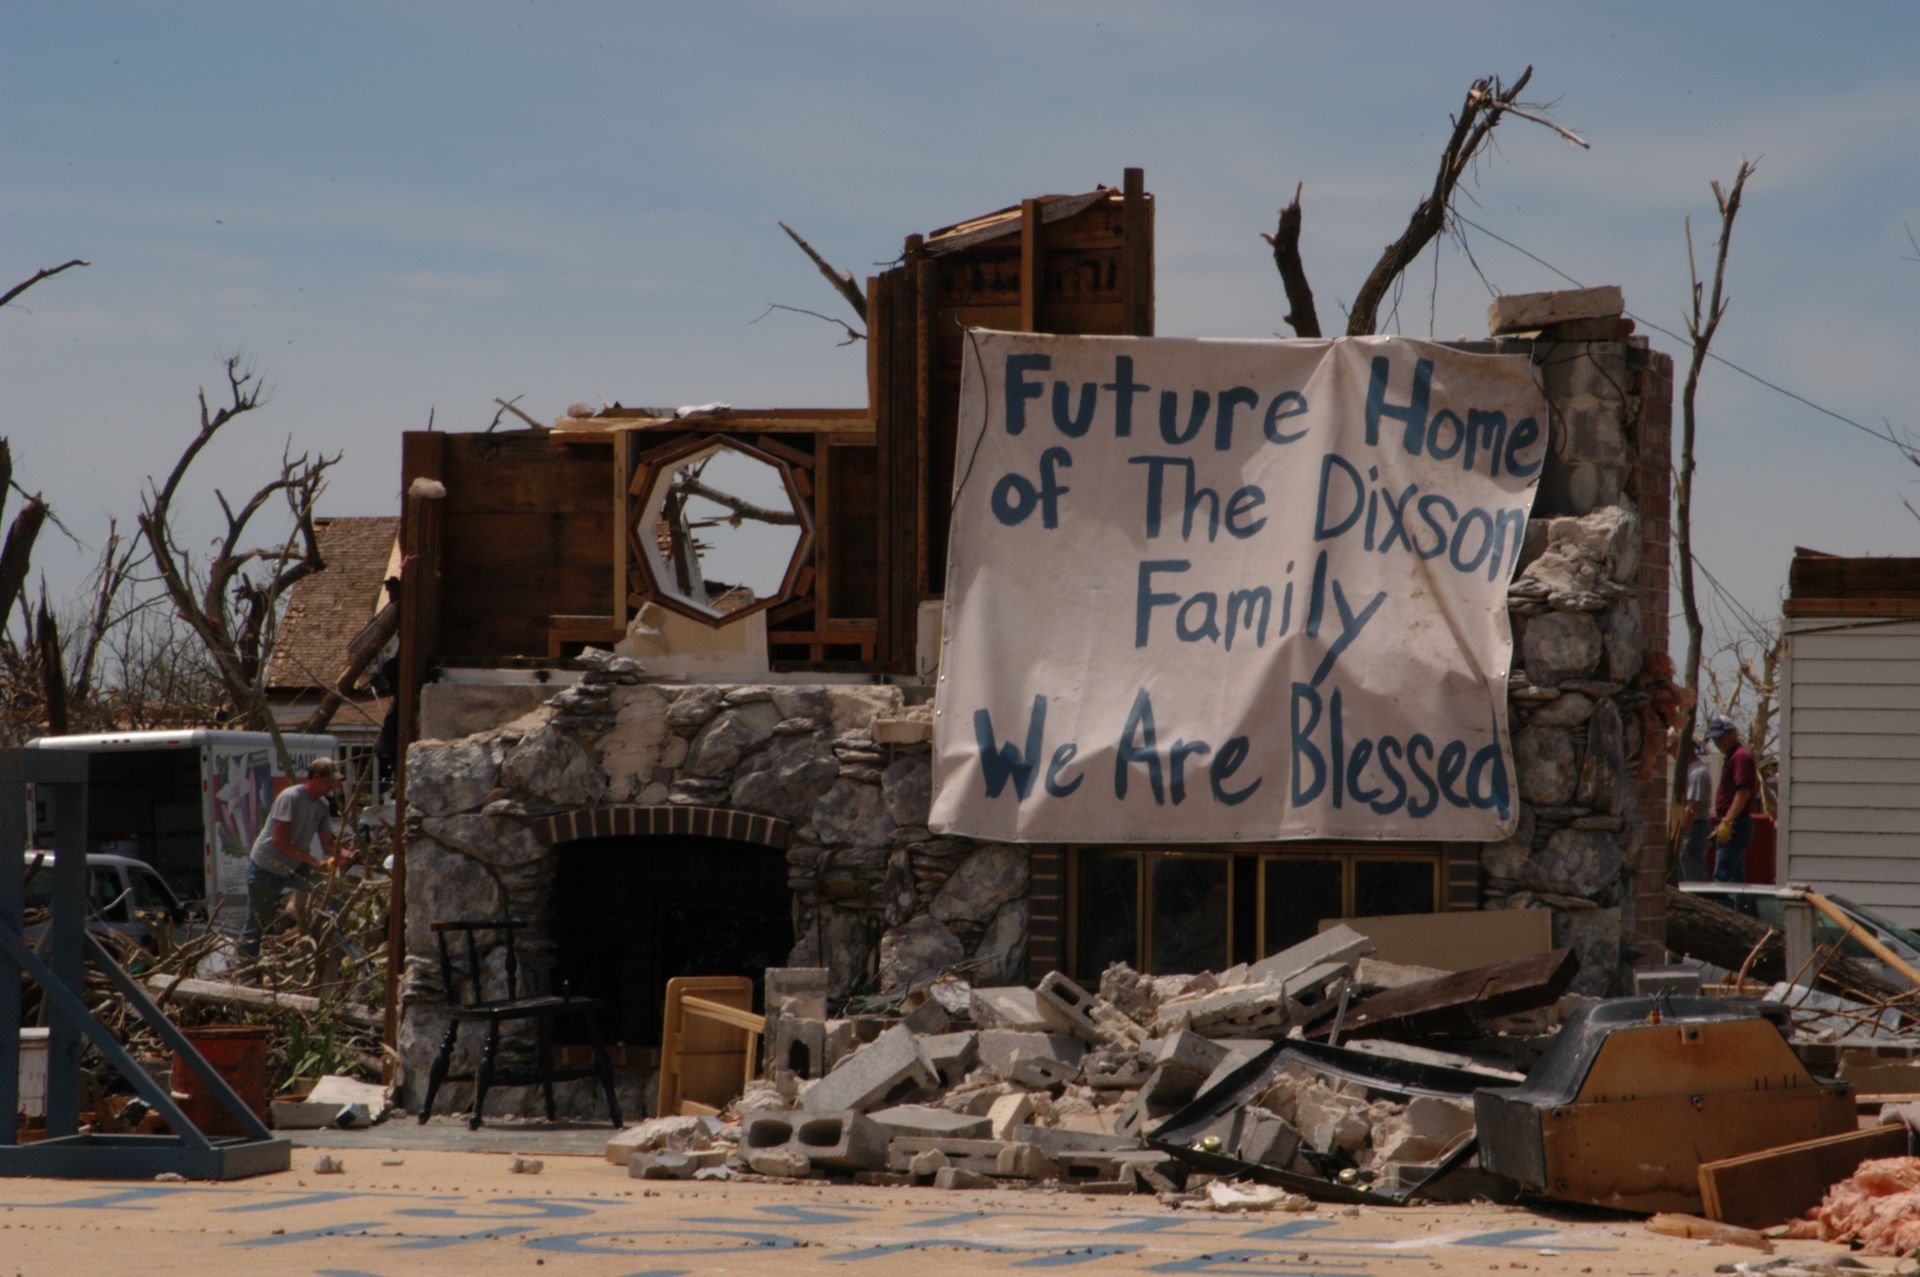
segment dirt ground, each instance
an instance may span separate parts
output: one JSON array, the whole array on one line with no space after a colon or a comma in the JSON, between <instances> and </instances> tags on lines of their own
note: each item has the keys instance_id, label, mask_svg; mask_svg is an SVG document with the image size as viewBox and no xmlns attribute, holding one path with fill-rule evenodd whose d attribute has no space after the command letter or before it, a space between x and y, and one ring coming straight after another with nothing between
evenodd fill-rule
<instances>
[{"instance_id":1,"label":"dirt ground","mask_svg":"<svg viewBox=\"0 0 1920 1277\"><path fill-rule=\"evenodd\" d=\"M69 1277L77 1263L94 1272L385 1277L406 1273L518 1274L554 1264L569 1273L638 1277L701 1273L895 1273L932 1264L944 1275L1037 1269L1288 1277L1394 1277L1412 1274L1706 1274L1725 1263L1766 1261L1758 1252L1652 1236L1639 1222L1596 1215L1559 1216L1491 1206L1316 1208L1308 1214L1223 1215L1167 1209L1146 1196L1110 1197L1011 1189L971 1192L766 1183L640 1182L599 1158L546 1154L540 1175L510 1174L508 1154L368 1147L326 1150L345 1164L341 1175L315 1175L316 1148L298 1148L290 1172L226 1184L29 1180L0 1180L0 1277ZM1779 1254L1837 1256L1838 1248L1781 1242Z\"/></svg>"}]
</instances>

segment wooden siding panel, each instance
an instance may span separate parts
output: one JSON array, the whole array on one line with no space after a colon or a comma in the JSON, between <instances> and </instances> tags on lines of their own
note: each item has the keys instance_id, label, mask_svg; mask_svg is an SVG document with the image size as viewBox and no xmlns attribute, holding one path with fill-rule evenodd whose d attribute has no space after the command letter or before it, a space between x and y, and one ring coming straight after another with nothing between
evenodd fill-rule
<instances>
[{"instance_id":1,"label":"wooden siding panel","mask_svg":"<svg viewBox=\"0 0 1920 1277\"><path fill-rule=\"evenodd\" d=\"M1920 657L1909 659L1854 659L1805 657L1799 654L1799 644L1806 640L1795 640L1796 655L1792 665L1792 677L1796 686L1836 685L1907 686L1920 685ZM1920 651L1920 641L1913 644L1914 651Z\"/></svg>"},{"instance_id":2,"label":"wooden siding panel","mask_svg":"<svg viewBox=\"0 0 1920 1277\"><path fill-rule=\"evenodd\" d=\"M1797 671L1793 686L1793 704L1796 712L1811 710L1861 710L1876 709L1920 711L1920 685L1893 681L1853 684L1801 681Z\"/></svg>"},{"instance_id":3,"label":"wooden siding panel","mask_svg":"<svg viewBox=\"0 0 1920 1277\"><path fill-rule=\"evenodd\" d=\"M1859 736L1891 736L1913 738L1920 729L1920 712L1896 709L1801 709L1798 703L1800 693L1797 687L1794 692L1795 704L1791 712L1791 729L1797 734L1837 734Z\"/></svg>"},{"instance_id":4,"label":"wooden siding panel","mask_svg":"<svg viewBox=\"0 0 1920 1277\"><path fill-rule=\"evenodd\" d=\"M1912 783L1920 778L1920 768L1908 763L1909 776L1902 781L1878 782L1852 777L1835 780L1812 781L1803 773L1796 775L1793 796L1796 826L1813 819L1819 811L1830 809L1843 810L1908 811L1920 813L1920 784ZM1836 829L1844 826L1830 824L1821 827Z\"/></svg>"},{"instance_id":5,"label":"wooden siding panel","mask_svg":"<svg viewBox=\"0 0 1920 1277\"><path fill-rule=\"evenodd\" d=\"M1915 786L1916 802L1920 802L1920 759L1846 759L1804 756L1796 751L1794 762L1794 783L1797 793L1801 787L1822 783L1859 784L1900 784Z\"/></svg>"}]
</instances>

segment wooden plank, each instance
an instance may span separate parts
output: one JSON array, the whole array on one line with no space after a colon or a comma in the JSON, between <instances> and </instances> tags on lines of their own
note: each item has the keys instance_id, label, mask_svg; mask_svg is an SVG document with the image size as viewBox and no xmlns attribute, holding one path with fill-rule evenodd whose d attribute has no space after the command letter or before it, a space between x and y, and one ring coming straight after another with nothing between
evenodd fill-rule
<instances>
[{"instance_id":1,"label":"wooden plank","mask_svg":"<svg viewBox=\"0 0 1920 1277\"><path fill-rule=\"evenodd\" d=\"M835 515L830 447L825 436L816 436L814 443L814 471L820 478L812 495L814 536L811 551L815 572L814 599L816 628L823 628L827 624L831 607L831 589L834 576L833 550L838 538L833 523Z\"/></svg>"},{"instance_id":2,"label":"wooden plank","mask_svg":"<svg viewBox=\"0 0 1920 1277\"><path fill-rule=\"evenodd\" d=\"M1458 971L1545 953L1552 949L1550 909L1503 909L1484 912L1449 912L1322 920L1320 931L1345 924L1375 942L1375 956L1386 962Z\"/></svg>"},{"instance_id":3,"label":"wooden plank","mask_svg":"<svg viewBox=\"0 0 1920 1277\"><path fill-rule=\"evenodd\" d=\"M1793 658L1796 662L1802 658L1852 660L1911 660L1920 657L1920 628L1910 623L1896 625L1866 625L1808 631L1793 630L1789 642Z\"/></svg>"},{"instance_id":4,"label":"wooden plank","mask_svg":"<svg viewBox=\"0 0 1920 1277\"><path fill-rule=\"evenodd\" d=\"M1829 1187L1851 1175L1864 1160L1905 1155L1908 1151L1908 1134L1903 1126L1885 1126L1800 1142L1738 1157L1703 1163L1698 1173L1705 1214L1710 1219L1752 1229L1763 1229L1788 1222L1819 1205Z\"/></svg>"},{"instance_id":5,"label":"wooden plank","mask_svg":"<svg viewBox=\"0 0 1920 1277\"><path fill-rule=\"evenodd\" d=\"M627 620L629 513L628 477L631 469L631 439L623 433L615 439L611 480L611 535L613 555L613 568L611 586L612 603L611 612L613 624L624 628Z\"/></svg>"},{"instance_id":6,"label":"wooden plank","mask_svg":"<svg viewBox=\"0 0 1920 1277\"><path fill-rule=\"evenodd\" d=\"M752 1012L753 982L750 977L714 976L685 976L669 979L665 991L657 1116L668 1116L716 1110L739 1095L753 1075L757 1053L751 1049L764 1017L752 1017L755 1031L745 1034L735 1024L719 1022L712 1013L690 1014L688 999L701 1006Z\"/></svg>"},{"instance_id":7,"label":"wooden plank","mask_svg":"<svg viewBox=\"0 0 1920 1277\"><path fill-rule=\"evenodd\" d=\"M1035 199L1022 200L1020 212L1020 283L1019 287L1020 331L1035 332L1040 330L1043 274L1040 264L1041 236L1040 202Z\"/></svg>"},{"instance_id":8,"label":"wooden plank","mask_svg":"<svg viewBox=\"0 0 1920 1277\"><path fill-rule=\"evenodd\" d=\"M1578 960L1571 949L1560 949L1541 955L1519 958L1382 991L1349 1008L1342 1031L1344 1037L1385 1037L1413 1041L1428 1034L1470 1034L1484 1019L1549 1005L1566 992L1578 970ZM1318 1031L1323 1034L1331 1025L1323 1022Z\"/></svg>"},{"instance_id":9,"label":"wooden plank","mask_svg":"<svg viewBox=\"0 0 1920 1277\"><path fill-rule=\"evenodd\" d=\"M1647 1224L1648 1230L1661 1235L1685 1239L1737 1245L1767 1253L1773 1253L1773 1244L1762 1234L1755 1230L1739 1228L1692 1216L1674 1213L1657 1213L1650 1217Z\"/></svg>"},{"instance_id":10,"label":"wooden plank","mask_svg":"<svg viewBox=\"0 0 1920 1277\"><path fill-rule=\"evenodd\" d=\"M1131 335L1150 336L1154 334L1155 316L1154 241L1154 208L1145 190L1144 173L1141 168L1126 168L1123 177L1123 218L1125 241L1121 283L1123 303L1123 331Z\"/></svg>"}]
</instances>

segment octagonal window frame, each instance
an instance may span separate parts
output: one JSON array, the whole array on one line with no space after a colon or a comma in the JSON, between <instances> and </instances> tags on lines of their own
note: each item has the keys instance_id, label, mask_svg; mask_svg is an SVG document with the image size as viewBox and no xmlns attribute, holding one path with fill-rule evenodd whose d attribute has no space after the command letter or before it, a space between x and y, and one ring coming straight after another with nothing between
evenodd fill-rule
<instances>
[{"instance_id":1,"label":"octagonal window frame","mask_svg":"<svg viewBox=\"0 0 1920 1277\"><path fill-rule=\"evenodd\" d=\"M636 453L633 459L635 472L629 479L629 491L640 489L628 502L627 529L638 550L630 558L641 578L643 597L681 615L718 629L798 598L797 585L814 551L814 514L790 461L738 437L720 433L693 434L664 445ZM747 605L723 614L693 601L663 583L658 571L666 566L658 557L651 511L656 488L681 465L704 454L730 450L772 467L779 477L788 502L797 517L799 532L776 591Z\"/></svg>"}]
</instances>

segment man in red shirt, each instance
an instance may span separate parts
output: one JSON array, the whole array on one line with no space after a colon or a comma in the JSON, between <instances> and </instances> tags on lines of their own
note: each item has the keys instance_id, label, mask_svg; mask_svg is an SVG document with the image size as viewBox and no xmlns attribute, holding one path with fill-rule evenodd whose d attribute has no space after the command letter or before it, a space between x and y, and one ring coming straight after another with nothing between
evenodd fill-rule
<instances>
[{"instance_id":1,"label":"man in red shirt","mask_svg":"<svg viewBox=\"0 0 1920 1277\"><path fill-rule=\"evenodd\" d=\"M1743 744L1732 720L1724 715L1714 715L1708 723L1707 736L1725 757L1714 801L1714 840L1719 846L1713 872L1713 881L1739 883L1746 882L1746 855L1753 833L1752 809L1757 796L1758 778L1756 763L1749 749Z\"/></svg>"}]
</instances>

